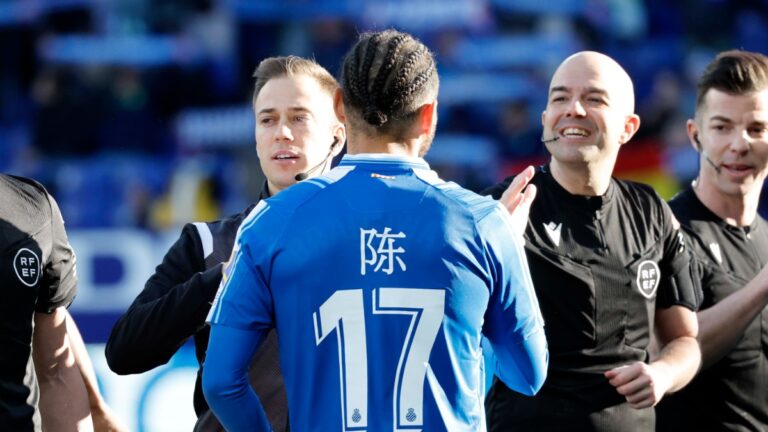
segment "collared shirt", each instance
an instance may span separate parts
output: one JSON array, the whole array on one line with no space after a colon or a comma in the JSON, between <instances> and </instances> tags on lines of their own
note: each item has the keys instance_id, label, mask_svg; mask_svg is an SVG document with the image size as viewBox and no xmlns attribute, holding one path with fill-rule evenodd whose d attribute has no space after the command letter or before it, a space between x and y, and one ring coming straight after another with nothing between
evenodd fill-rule
<instances>
[{"instance_id":1,"label":"collared shirt","mask_svg":"<svg viewBox=\"0 0 768 432\"><path fill-rule=\"evenodd\" d=\"M607 381L603 373L615 367L649 359L648 349L656 309L679 305L694 310L698 303L697 290L691 279L688 251L668 205L648 186L612 178L606 193L601 196L583 196L570 194L553 177L548 166L541 166L531 182L537 186L537 195L532 205L525 235L525 246L534 285L541 306L550 353L550 367L543 391L567 399L581 401L592 411L626 402ZM485 192L499 198L511 181L511 177ZM542 405L539 415L545 416L548 408Z\"/></svg>"},{"instance_id":2,"label":"collared shirt","mask_svg":"<svg viewBox=\"0 0 768 432\"><path fill-rule=\"evenodd\" d=\"M201 377L210 330L205 321L221 279L222 263L230 258L238 227L257 203L269 197L266 180L255 203L239 213L216 221L189 223L184 226L178 239L166 253L163 259L129 308L116 322L111 332L105 352L110 369L119 374L141 373L167 363L188 338L193 337L199 368L192 397L193 406L198 417L194 432L222 431L217 419L212 414L202 392ZM274 334L270 336L251 362L250 375L251 384L264 401L265 409L275 431L280 432L288 430L285 393Z\"/></svg>"},{"instance_id":3,"label":"collared shirt","mask_svg":"<svg viewBox=\"0 0 768 432\"><path fill-rule=\"evenodd\" d=\"M765 308L748 326L743 336L732 350L718 362L700 373L690 385L674 396L674 408L668 414L684 420L692 430L708 429L742 431L768 431L768 308ZM689 237L703 291L702 309L709 308L740 289L759 273L768 261L768 223L758 215L749 227L736 227L728 224L705 206L698 198L692 188L688 188L670 201L670 205Z\"/></svg>"},{"instance_id":4,"label":"collared shirt","mask_svg":"<svg viewBox=\"0 0 768 432\"><path fill-rule=\"evenodd\" d=\"M39 392L32 359L33 320L35 312L51 313L56 308L69 305L76 293L75 255L68 242L61 213L55 201L40 184L31 180L7 175L0 175L0 255L0 286L3 292L3 300L0 305L0 430L19 431L40 431L41 427L38 409Z\"/></svg>"}]
</instances>

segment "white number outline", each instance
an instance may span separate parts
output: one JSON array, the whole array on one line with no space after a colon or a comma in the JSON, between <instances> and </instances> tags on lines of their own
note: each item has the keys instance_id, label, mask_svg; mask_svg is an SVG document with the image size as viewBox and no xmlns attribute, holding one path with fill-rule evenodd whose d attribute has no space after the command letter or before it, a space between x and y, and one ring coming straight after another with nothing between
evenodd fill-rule
<instances>
[{"instance_id":1,"label":"white number outline","mask_svg":"<svg viewBox=\"0 0 768 432\"><path fill-rule=\"evenodd\" d=\"M361 289L336 291L328 298L313 315L316 345L320 344L325 338L336 330L340 373L340 390L342 402L341 407L344 431L355 429L366 428L368 419L367 410L368 403L367 394L368 385L367 368L367 355L363 293ZM350 355L358 361L347 361ZM354 415L361 417L354 421Z\"/></svg>"},{"instance_id":2,"label":"white number outline","mask_svg":"<svg viewBox=\"0 0 768 432\"><path fill-rule=\"evenodd\" d=\"M411 317L409 326L405 336L395 376L393 398L393 424L396 431L403 427L411 431L423 425L423 393L429 356L443 322L445 298L445 289L380 288L373 291L372 300L372 311L374 315L406 315ZM328 298L313 315L316 345L320 344L325 338L336 330L339 355L341 406L344 431L359 430L368 425L367 394L367 349L363 303L363 289L338 290ZM360 415L355 423L353 415Z\"/></svg>"}]
</instances>

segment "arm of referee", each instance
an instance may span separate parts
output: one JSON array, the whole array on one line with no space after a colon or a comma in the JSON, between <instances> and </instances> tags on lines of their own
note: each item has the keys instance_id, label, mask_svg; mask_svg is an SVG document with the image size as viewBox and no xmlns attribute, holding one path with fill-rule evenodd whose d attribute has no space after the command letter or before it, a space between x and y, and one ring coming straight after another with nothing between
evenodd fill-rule
<instances>
[{"instance_id":1,"label":"arm of referee","mask_svg":"<svg viewBox=\"0 0 768 432\"><path fill-rule=\"evenodd\" d=\"M186 340L202 328L221 279L221 264L205 270L201 242L192 224L185 226L180 237L166 254L162 262L146 283L144 289L112 329L106 348L106 358L111 370L119 374L141 373L166 363Z\"/></svg>"}]
</instances>

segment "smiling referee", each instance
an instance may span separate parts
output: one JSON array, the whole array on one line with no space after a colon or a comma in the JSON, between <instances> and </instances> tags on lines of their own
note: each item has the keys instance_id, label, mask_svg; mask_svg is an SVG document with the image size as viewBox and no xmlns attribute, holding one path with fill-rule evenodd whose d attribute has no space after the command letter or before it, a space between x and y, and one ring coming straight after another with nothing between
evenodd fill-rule
<instances>
[{"instance_id":1,"label":"smiling referee","mask_svg":"<svg viewBox=\"0 0 768 432\"><path fill-rule=\"evenodd\" d=\"M525 234L528 262L543 314L551 358L547 380L539 394L531 398L514 393L497 380L486 403L489 431L529 430L544 431L652 431L656 420L652 407L667 393L681 388L692 378L700 362L695 312L697 293L691 277L688 253L670 209L649 186L613 179L611 175L620 147L630 140L639 127L639 117L635 115L631 80L620 66L607 56L593 52L581 52L564 60L552 78L546 110L542 114L543 140L552 156L551 163L539 169L532 182L538 189ZM651 361L648 348L654 326L663 347L659 357ZM511 178L486 191L498 199Z\"/></svg>"}]
</instances>

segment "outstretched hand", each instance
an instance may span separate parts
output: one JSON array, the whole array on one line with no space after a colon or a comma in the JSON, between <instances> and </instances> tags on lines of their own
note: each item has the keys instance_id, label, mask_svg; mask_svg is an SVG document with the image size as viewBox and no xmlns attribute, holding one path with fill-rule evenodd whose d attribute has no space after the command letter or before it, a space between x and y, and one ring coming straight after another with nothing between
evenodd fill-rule
<instances>
[{"instance_id":1,"label":"outstretched hand","mask_svg":"<svg viewBox=\"0 0 768 432\"><path fill-rule=\"evenodd\" d=\"M515 177L502 195L499 201L507 208L515 228L521 236L524 234L527 224L531 205L536 195L537 190L535 185L528 185L535 173L535 169L531 166L529 166Z\"/></svg>"}]
</instances>

